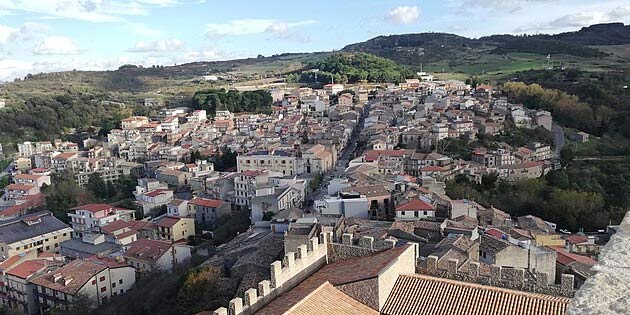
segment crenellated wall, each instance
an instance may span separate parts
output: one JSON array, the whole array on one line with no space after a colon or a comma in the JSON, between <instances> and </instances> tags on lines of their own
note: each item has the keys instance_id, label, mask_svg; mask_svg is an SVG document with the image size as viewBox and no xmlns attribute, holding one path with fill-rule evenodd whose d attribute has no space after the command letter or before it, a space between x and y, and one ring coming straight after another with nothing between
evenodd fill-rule
<instances>
[{"instance_id":1,"label":"crenellated wall","mask_svg":"<svg viewBox=\"0 0 630 315\"><path fill-rule=\"evenodd\" d=\"M276 261L272 263L270 269L271 273L270 280L259 281L258 288L252 288L245 291L243 298L235 298L230 300L228 308L223 307L214 311L214 315L248 315L253 314L281 294L289 290L295 286L328 263L328 243L332 236L330 232L325 232L316 237L311 238L308 244L304 244L297 247L297 252L290 252L286 253L283 261Z\"/></svg>"},{"instance_id":2,"label":"crenellated wall","mask_svg":"<svg viewBox=\"0 0 630 315\"><path fill-rule=\"evenodd\" d=\"M456 280L525 291L552 295L569 297L573 297L574 293L574 275L562 274L560 285L548 285L548 274L537 271L535 275L528 274L525 269L517 268L505 268L498 266L490 266L490 270L489 274L482 274L480 271L480 262L468 262L467 268L467 272L463 272L458 269L458 259L449 259L447 262L447 269L442 269L438 268L438 256L427 256L426 265L418 268L419 273Z\"/></svg>"},{"instance_id":3,"label":"crenellated wall","mask_svg":"<svg viewBox=\"0 0 630 315\"><path fill-rule=\"evenodd\" d=\"M329 243L329 261L334 262L340 260L345 260L353 257L366 256L376 252L388 249L395 247L396 241L392 239L389 239L374 241L373 237L365 236L359 238L355 240L352 234L344 233L341 238L341 243Z\"/></svg>"}]
</instances>

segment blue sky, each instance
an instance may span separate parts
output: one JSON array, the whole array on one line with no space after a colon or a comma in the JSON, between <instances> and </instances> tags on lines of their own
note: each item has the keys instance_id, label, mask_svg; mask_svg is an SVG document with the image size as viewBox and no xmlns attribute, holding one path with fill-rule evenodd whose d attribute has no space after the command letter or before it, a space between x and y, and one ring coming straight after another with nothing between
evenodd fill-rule
<instances>
[{"instance_id":1,"label":"blue sky","mask_svg":"<svg viewBox=\"0 0 630 315\"><path fill-rule=\"evenodd\" d=\"M578 29L589 24L616 21L630 23L630 2L626 0L426 0L419 1L373 0L266 1L219 0L0 0L0 82L33 73L76 69L95 70L114 69L125 63L148 65L159 64L167 65L202 60L221 60L289 52L307 52L339 49L346 45L381 35L421 32L449 32L471 37L500 33L553 33Z\"/></svg>"}]
</instances>

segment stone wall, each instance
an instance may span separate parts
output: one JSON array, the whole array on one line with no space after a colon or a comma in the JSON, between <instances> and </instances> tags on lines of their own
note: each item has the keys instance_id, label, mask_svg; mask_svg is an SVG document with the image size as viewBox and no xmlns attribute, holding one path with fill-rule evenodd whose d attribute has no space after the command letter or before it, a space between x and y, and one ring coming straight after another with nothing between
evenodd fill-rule
<instances>
[{"instance_id":1,"label":"stone wall","mask_svg":"<svg viewBox=\"0 0 630 315\"><path fill-rule=\"evenodd\" d=\"M352 234L346 233L341 236L341 243L334 243L330 242L328 248L328 257L330 262L333 262L341 260L345 260L353 257L366 256L371 254L377 252L392 248L395 246L395 240L388 239L376 241L371 237L367 236L362 237L357 240L354 239Z\"/></svg>"},{"instance_id":2,"label":"stone wall","mask_svg":"<svg viewBox=\"0 0 630 315\"><path fill-rule=\"evenodd\" d=\"M374 278L366 280L342 285L336 287L353 298L370 307L377 310L379 309L378 300L379 302L379 291L378 278Z\"/></svg>"},{"instance_id":3,"label":"stone wall","mask_svg":"<svg viewBox=\"0 0 630 315\"><path fill-rule=\"evenodd\" d=\"M228 308L223 307L215 310L213 314L218 315L249 315L255 313L281 294L291 289L328 263L328 240L332 237L327 233L323 233L318 237L314 237L310 239L308 245L304 244L297 247L297 252L290 252L286 253L283 261L276 261L271 264L270 273L270 280L266 280L259 282L258 287L246 290L243 298L235 298L229 301Z\"/></svg>"},{"instance_id":4,"label":"stone wall","mask_svg":"<svg viewBox=\"0 0 630 315\"><path fill-rule=\"evenodd\" d=\"M418 264L418 272L423 274L450 279L518 290L544 294L568 297L573 297L574 293L574 275L562 274L560 285L548 285L548 274L537 272L533 274L521 268L505 268L498 266L490 266L490 271L485 273L481 272L479 262L468 262L466 272L461 271L462 267L457 268L458 262L455 258L448 260L447 269L442 269L438 268L438 257L434 256L429 256L424 264Z\"/></svg>"}]
</instances>

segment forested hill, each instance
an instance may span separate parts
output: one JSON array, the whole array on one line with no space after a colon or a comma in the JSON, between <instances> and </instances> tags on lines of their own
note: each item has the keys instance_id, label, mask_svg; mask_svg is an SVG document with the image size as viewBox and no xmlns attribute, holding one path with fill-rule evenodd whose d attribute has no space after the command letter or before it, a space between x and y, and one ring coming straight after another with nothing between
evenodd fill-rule
<instances>
[{"instance_id":1,"label":"forested hill","mask_svg":"<svg viewBox=\"0 0 630 315\"><path fill-rule=\"evenodd\" d=\"M409 65L421 62L427 63L448 60L455 60L461 58L478 57L485 54L503 54L515 52L521 53L548 54L560 54L588 58L607 56L605 52L589 46L608 45L621 45L630 44L630 26L626 26L622 23L610 23L593 25L574 32L569 32L552 35L539 34L533 35L494 35L473 39L446 33L426 33L380 36L374 38L367 41L346 46L342 50L348 52L364 52L387 58Z\"/></svg>"}]
</instances>

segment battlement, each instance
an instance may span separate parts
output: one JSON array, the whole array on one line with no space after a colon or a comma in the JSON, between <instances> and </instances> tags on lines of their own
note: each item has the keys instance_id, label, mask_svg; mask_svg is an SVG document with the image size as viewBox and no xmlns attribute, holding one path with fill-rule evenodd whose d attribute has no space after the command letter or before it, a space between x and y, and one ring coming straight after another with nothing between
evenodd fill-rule
<instances>
[{"instance_id":1,"label":"battlement","mask_svg":"<svg viewBox=\"0 0 630 315\"><path fill-rule=\"evenodd\" d=\"M314 237L310 239L308 244L304 244L297 247L297 252L290 252L286 253L283 261L276 261L271 264L270 269L271 273L270 280L259 281L258 288L251 288L245 291L243 298L238 297L230 300L228 308L222 307L214 311L214 315L246 315L253 314L281 294L289 290L295 286L328 263L328 244L332 237L331 232L323 232L318 237Z\"/></svg>"},{"instance_id":2,"label":"battlement","mask_svg":"<svg viewBox=\"0 0 630 315\"><path fill-rule=\"evenodd\" d=\"M561 285L549 285L547 281L548 274L539 272L532 273L524 269L518 268L510 268L498 266L490 266L489 272L482 272L480 268L481 266L479 262L470 262L458 268L459 262L456 258L447 260L447 269L439 269L438 264L439 257L435 256L428 256L425 267L418 268L419 273L427 274L433 276L462 281L507 288L512 289L558 296L573 297L575 292L574 287L574 276L569 274L561 275Z\"/></svg>"}]
</instances>

